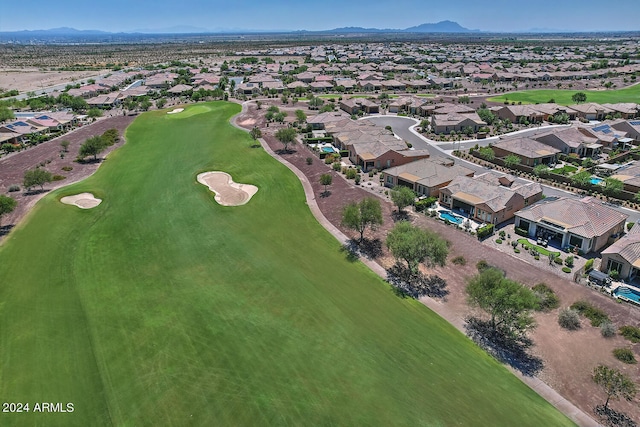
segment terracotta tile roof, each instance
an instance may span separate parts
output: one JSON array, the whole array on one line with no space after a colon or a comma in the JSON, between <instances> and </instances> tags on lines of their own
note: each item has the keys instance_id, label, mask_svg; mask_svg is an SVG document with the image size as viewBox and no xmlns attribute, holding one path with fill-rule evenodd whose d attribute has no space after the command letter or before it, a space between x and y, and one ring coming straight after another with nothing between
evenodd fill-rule
<instances>
[{"instance_id":1,"label":"terracotta tile roof","mask_svg":"<svg viewBox=\"0 0 640 427\"><path fill-rule=\"evenodd\" d=\"M516 215L522 218L536 222L543 221L549 222L567 230L574 234L587 238L591 238L603 235L620 223L625 221L628 216L606 206L590 197L586 197L582 199L564 198L554 198L550 197L519 211Z\"/></svg>"},{"instance_id":2,"label":"terracotta tile roof","mask_svg":"<svg viewBox=\"0 0 640 427\"><path fill-rule=\"evenodd\" d=\"M640 259L640 224L636 223L628 233L620 239L604 250L603 249L602 254L617 254L619 255L628 262L633 265Z\"/></svg>"}]
</instances>

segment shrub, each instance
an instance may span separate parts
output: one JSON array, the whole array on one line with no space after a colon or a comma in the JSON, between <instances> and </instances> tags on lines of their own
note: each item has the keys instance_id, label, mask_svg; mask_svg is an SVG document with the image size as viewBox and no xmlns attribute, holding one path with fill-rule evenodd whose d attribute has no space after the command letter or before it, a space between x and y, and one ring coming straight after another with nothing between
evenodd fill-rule
<instances>
[{"instance_id":1,"label":"shrub","mask_svg":"<svg viewBox=\"0 0 640 427\"><path fill-rule=\"evenodd\" d=\"M616 358L624 363L629 364L636 364L637 362L635 358L634 354L630 349L626 348L617 348L613 350L613 354Z\"/></svg>"},{"instance_id":2,"label":"shrub","mask_svg":"<svg viewBox=\"0 0 640 427\"><path fill-rule=\"evenodd\" d=\"M358 185L359 185L361 180L361 176L360 175L356 175L354 179L355 180L355 184Z\"/></svg>"},{"instance_id":3,"label":"shrub","mask_svg":"<svg viewBox=\"0 0 640 427\"><path fill-rule=\"evenodd\" d=\"M609 338L615 336L616 332L616 331L615 327L613 323L609 321L604 321L600 326L601 331L601 335L606 338Z\"/></svg>"},{"instance_id":4,"label":"shrub","mask_svg":"<svg viewBox=\"0 0 640 427\"><path fill-rule=\"evenodd\" d=\"M437 197L432 196L425 199L416 201L414 204L415 207L417 212L420 212L431 206L437 201Z\"/></svg>"},{"instance_id":5,"label":"shrub","mask_svg":"<svg viewBox=\"0 0 640 427\"><path fill-rule=\"evenodd\" d=\"M20 186L15 184L10 186L9 185L8 192L15 192L20 191Z\"/></svg>"},{"instance_id":6,"label":"shrub","mask_svg":"<svg viewBox=\"0 0 640 427\"><path fill-rule=\"evenodd\" d=\"M590 259L586 261L584 268L585 272L588 272L592 270L593 269L594 259Z\"/></svg>"},{"instance_id":7,"label":"shrub","mask_svg":"<svg viewBox=\"0 0 640 427\"><path fill-rule=\"evenodd\" d=\"M566 267L562 267L562 271L565 273L570 273L572 271L571 268L564 266Z\"/></svg>"},{"instance_id":8,"label":"shrub","mask_svg":"<svg viewBox=\"0 0 640 427\"><path fill-rule=\"evenodd\" d=\"M480 260L476 263L476 267L479 272L481 272L489 268L490 268L490 266L487 262L486 260ZM639 336L640 338L640 335Z\"/></svg>"},{"instance_id":9,"label":"shrub","mask_svg":"<svg viewBox=\"0 0 640 427\"><path fill-rule=\"evenodd\" d=\"M626 227L627 231L631 229L635 223L633 222L628 222L626 225Z\"/></svg>"},{"instance_id":10,"label":"shrub","mask_svg":"<svg viewBox=\"0 0 640 427\"><path fill-rule=\"evenodd\" d=\"M65 166L61 168L64 171L68 172L74 169L73 168L72 166L71 166Z\"/></svg>"},{"instance_id":11,"label":"shrub","mask_svg":"<svg viewBox=\"0 0 640 427\"><path fill-rule=\"evenodd\" d=\"M514 248L514 252L516 253L520 253L521 252L520 249L516 248Z\"/></svg>"},{"instance_id":12,"label":"shrub","mask_svg":"<svg viewBox=\"0 0 640 427\"><path fill-rule=\"evenodd\" d=\"M560 311L558 318L558 322L561 327L565 329L572 330L576 330L580 328L580 320L579 315L577 311L571 309L565 308Z\"/></svg>"},{"instance_id":13,"label":"shrub","mask_svg":"<svg viewBox=\"0 0 640 427\"><path fill-rule=\"evenodd\" d=\"M306 164L308 165L312 165L313 163L313 158L311 157L307 157L306 160Z\"/></svg>"},{"instance_id":14,"label":"shrub","mask_svg":"<svg viewBox=\"0 0 640 427\"><path fill-rule=\"evenodd\" d=\"M485 224L487 225L481 227L477 229L477 235L479 239L481 239L492 234L493 234L494 226L493 224Z\"/></svg>"},{"instance_id":15,"label":"shrub","mask_svg":"<svg viewBox=\"0 0 640 427\"><path fill-rule=\"evenodd\" d=\"M534 258L535 260L539 260L540 258L540 256L539 255L535 255Z\"/></svg>"},{"instance_id":16,"label":"shrub","mask_svg":"<svg viewBox=\"0 0 640 427\"><path fill-rule=\"evenodd\" d=\"M458 256L452 259L452 263L456 265L466 265L466 259L462 256Z\"/></svg>"},{"instance_id":17,"label":"shrub","mask_svg":"<svg viewBox=\"0 0 640 427\"><path fill-rule=\"evenodd\" d=\"M532 290L536 296L539 300L539 311L549 311L556 308L560 306L560 301L558 297L552 289L548 287L545 283L539 283L532 287Z\"/></svg>"},{"instance_id":18,"label":"shrub","mask_svg":"<svg viewBox=\"0 0 640 427\"><path fill-rule=\"evenodd\" d=\"M350 168L346 170L346 178L349 179L355 179L355 178L358 174L356 169Z\"/></svg>"},{"instance_id":19,"label":"shrub","mask_svg":"<svg viewBox=\"0 0 640 427\"><path fill-rule=\"evenodd\" d=\"M499 233L500 238L503 239L505 238L506 234L507 233L503 230L502 229Z\"/></svg>"},{"instance_id":20,"label":"shrub","mask_svg":"<svg viewBox=\"0 0 640 427\"><path fill-rule=\"evenodd\" d=\"M496 239L496 243L501 244L504 242L500 239Z\"/></svg>"},{"instance_id":21,"label":"shrub","mask_svg":"<svg viewBox=\"0 0 640 427\"><path fill-rule=\"evenodd\" d=\"M568 267L572 268L574 264L574 257L572 256L568 256L565 260L565 265Z\"/></svg>"},{"instance_id":22,"label":"shrub","mask_svg":"<svg viewBox=\"0 0 640 427\"><path fill-rule=\"evenodd\" d=\"M564 264L563 263L562 257L558 256L554 258L554 263L560 265Z\"/></svg>"},{"instance_id":23,"label":"shrub","mask_svg":"<svg viewBox=\"0 0 640 427\"><path fill-rule=\"evenodd\" d=\"M632 326L626 325L627 326L623 326L619 329L619 333L624 337L630 341L634 343L636 343L640 342L640 328Z\"/></svg>"},{"instance_id":24,"label":"shrub","mask_svg":"<svg viewBox=\"0 0 640 427\"><path fill-rule=\"evenodd\" d=\"M336 162L337 163L333 163L333 170L336 171L340 171L341 169L341 164Z\"/></svg>"},{"instance_id":25,"label":"shrub","mask_svg":"<svg viewBox=\"0 0 640 427\"><path fill-rule=\"evenodd\" d=\"M571 305L571 308L575 310L590 320L592 326L600 326L604 322L610 320L607 314L603 311L592 305L586 301L580 300Z\"/></svg>"},{"instance_id":26,"label":"shrub","mask_svg":"<svg viewBox=\"0 0 640 427\"><path fill-rule=\"evenodd\" d=\"M66 177L61 175L53 175L52 180L55 181L60 181L66 179Z\"/></svg>"}]
</instances>

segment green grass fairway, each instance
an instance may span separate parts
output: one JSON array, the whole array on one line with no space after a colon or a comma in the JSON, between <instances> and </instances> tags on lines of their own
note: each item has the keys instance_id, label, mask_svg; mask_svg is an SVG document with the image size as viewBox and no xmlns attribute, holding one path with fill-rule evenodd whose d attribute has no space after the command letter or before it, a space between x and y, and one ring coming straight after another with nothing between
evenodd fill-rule
<instances>
[{"instance_id":1,"label":"green grass fairway","mask_svg":"<svg viewBox=\"0 0 640 427\"><path fill-rule=\"evenodd\" d=\"M144 113L127 129L127 144L111 154L95 175L82 182L48 195L38 203L26 222L17 227L0 248L1 394L5 402L73 402L73 414L2 414L2 425L81 426L185 426L301 425L390 426L564 426L571 422L447 323L416 301L397 298L386 284L361 264L347 262L338 242L316 222L307 207L301 185L293 173L254 145L248 134L227 125L230 117L241 110L238 105L220 102L186 108L187 119L175 120L164 111ZM197 173L213 170L227 171L236 182L258 185L259 190L247 205L236 207L220 207L206 187L196 182ZM96 209L84 210L59 203L59 197L90 191L104 200Z\"/></svg>"},{"instance_id":2,"label":"green grass fairway","mask_svg":"<svg viewBox=\"0 0 640 427\"><path fill-rule=\"evenodd\" d=\"M602 104L607 103L622 103L627 102L636 103L640 103L640 84L617 90L601 90L597 91L583 90L532 90L510 93L490 98L487 100L494 102L503 102L507 100L510 102L521 102L524 104L547 103L550 99L554 99L557 104L564 105L571 105L576 103L571 98L576 92L584 92L587 96L587 102L593 102Z\"/></svg>"}]
</instances>

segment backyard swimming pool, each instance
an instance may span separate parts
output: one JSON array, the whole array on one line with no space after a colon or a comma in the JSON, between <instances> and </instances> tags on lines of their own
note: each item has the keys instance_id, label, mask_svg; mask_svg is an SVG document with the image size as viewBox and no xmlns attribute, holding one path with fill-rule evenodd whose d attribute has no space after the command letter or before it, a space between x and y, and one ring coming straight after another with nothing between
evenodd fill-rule
<instances>
[{"instance_id":1,"label":"backyard swimming pool","mask_svg":"<svg viewBox=\"0 0 640 427\"><path fill-rule=\"evenodd\" d=\"M640 292L634 289L624 286L620 286L612 293L618 297L622 297L632 301L637 304L640 304Z\"/></svg>"},{"instance_id":2,"label":"backyard swimming pool","mask_svg":"<svg viewBox=\"0 0 640 427\"><path fill-rule=\"evenodd\" d=\"M590 179L590 183L593 185L598 185L603 183L605 181L602 179L597 177L593 177Z\"/></svg>"},{"instance_id":3,"label":"backyard swimming pool","mask_svg":"<svg viewBox=\"0 0 640 427\"><path fill-rule=\"evenodd\" d=\"M450 211L440 211L439 213L439 217L444 220L448 220L450 222L457 224L461 224L464 220L464 218L460 216L452 214Z\"/></svg>"},{"instance_id":4,"label":"backyard swimming pool","mask_svg":"<svg viewBox=\"0 0 640 427\"><path fill-rule=\"evenodd\" d=\"M322 152L329 153L333 153L337 151L334 148L330 147L323 147L321 148Z\"/></svg>"}]
</instances>

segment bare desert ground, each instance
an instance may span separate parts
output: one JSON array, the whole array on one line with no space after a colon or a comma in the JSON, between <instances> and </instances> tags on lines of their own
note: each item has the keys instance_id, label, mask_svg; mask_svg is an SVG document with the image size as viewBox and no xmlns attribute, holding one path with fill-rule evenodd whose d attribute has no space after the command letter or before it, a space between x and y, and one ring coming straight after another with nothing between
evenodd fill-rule
<instances>
[{"instance_id":1,"label":"bare desert ground","mask_svg":"<svg viewBox=\"0 0 640 427\"><path fill-rule=\"evenodd\" d=\"M90 71L43 71L37 68L0 68L0 87L4 90L17 90L21 92L26 92L33 91L52 86L62 84L70 84L75 81L87 78L94 78L108 72L108 70Z\"/></svg>"}]
</instances>

